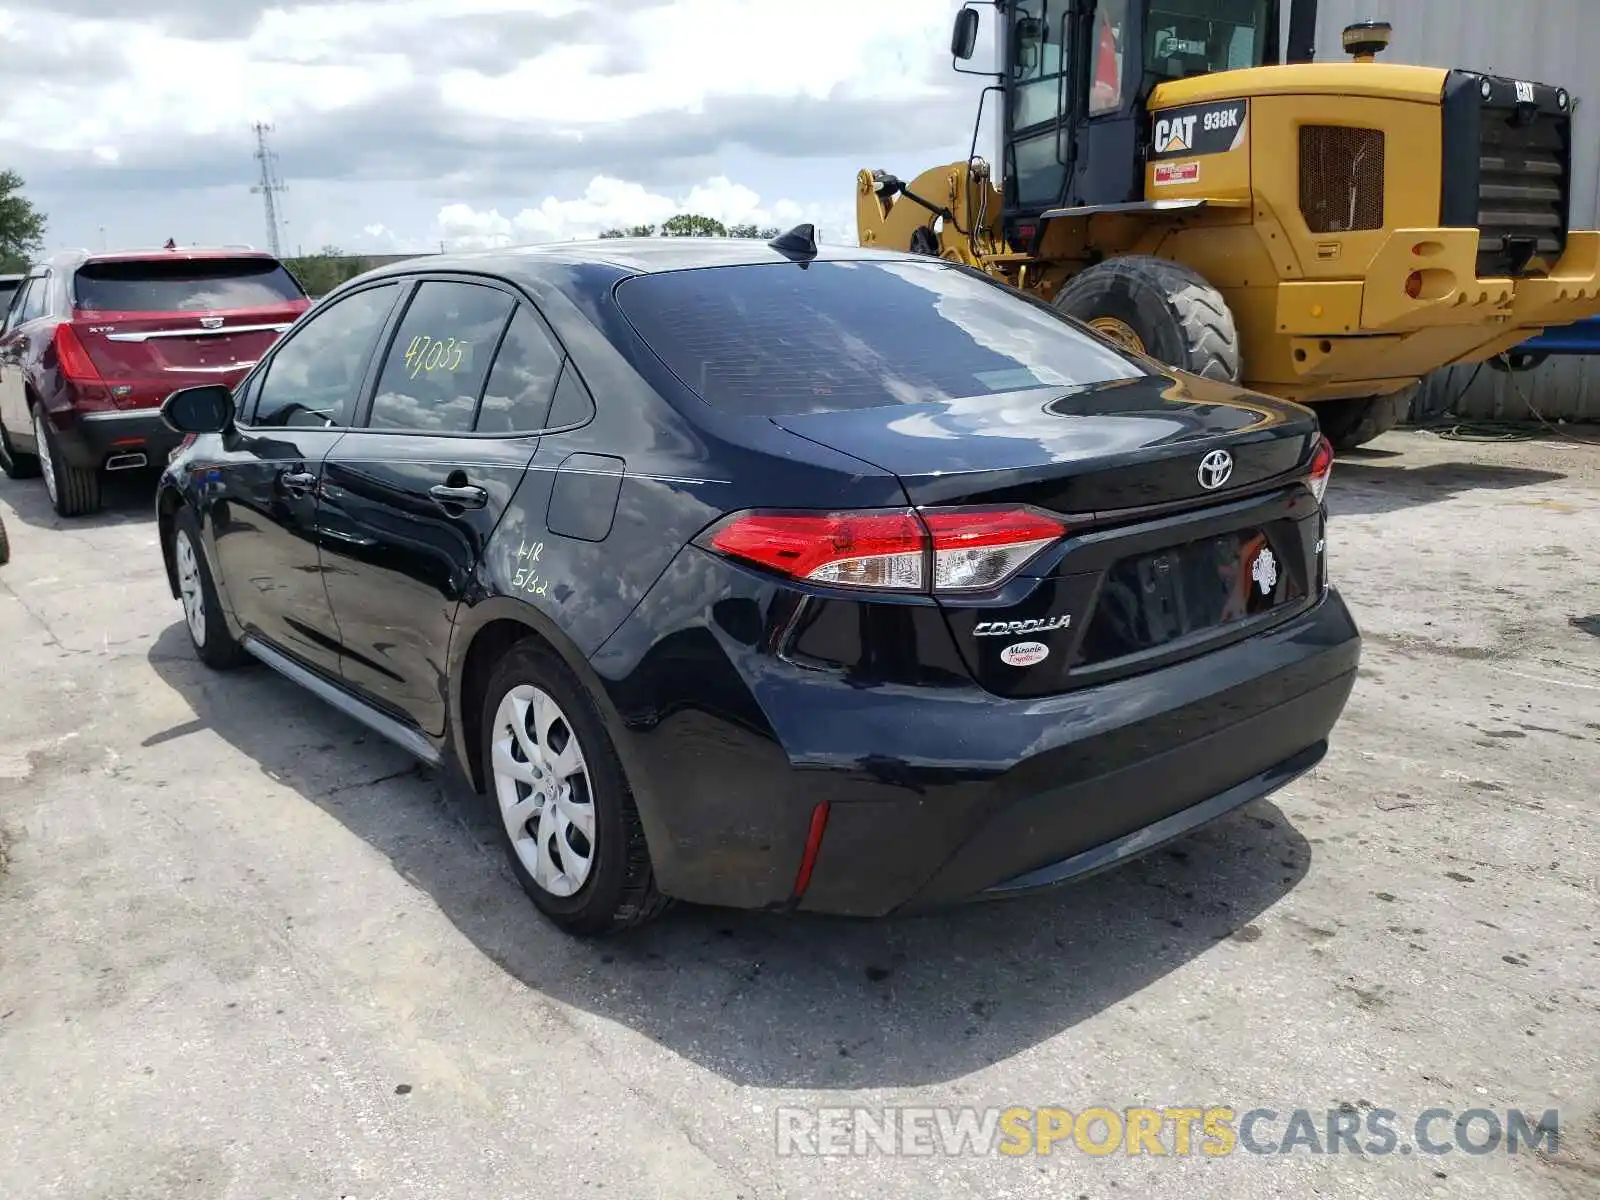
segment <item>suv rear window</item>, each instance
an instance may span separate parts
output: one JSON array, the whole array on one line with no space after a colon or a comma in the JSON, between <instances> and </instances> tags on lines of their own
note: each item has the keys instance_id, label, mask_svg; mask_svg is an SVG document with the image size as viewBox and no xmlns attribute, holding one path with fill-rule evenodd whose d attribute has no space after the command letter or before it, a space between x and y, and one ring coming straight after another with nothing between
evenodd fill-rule
<instances>
[{"instance_id":1,"label":"suv rear window","mask_svg":"<svg viewBox=\"0 0 1600 1200\"><path fill-rule=\"evenodd\" d=\"M1044 306L1007 288L935 260L786 263L709 268L636 276L619 285L616 300L640 335L684 383L714 407L749 416L834 411L1087 384L1143 376L1146 370Z\"/></svg>"},{"instance_id":2,"label":"suv rear window","mask_svg":"<svg viewBox=\"0 0 1600 1200\"><path fill-rule=\"evenodd\" d=\"M281 305L304 297L304 293L282 265L271 259L255 258L222 259L93 261L79 268L74 278L75 301L77 309L104 312L170 312L204 310L222 310Z\"/></svg>"}]
</instances>

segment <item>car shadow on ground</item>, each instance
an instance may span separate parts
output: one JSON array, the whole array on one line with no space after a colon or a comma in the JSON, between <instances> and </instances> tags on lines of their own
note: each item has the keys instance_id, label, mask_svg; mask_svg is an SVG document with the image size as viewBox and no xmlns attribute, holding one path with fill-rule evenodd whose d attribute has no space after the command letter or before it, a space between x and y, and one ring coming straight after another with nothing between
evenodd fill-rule
<instances>
[{"instance_id":1,"label":"car shadow on ground","mask_svg":"<svg viewBox=\"0 0 1600 1200\"><path fill-rule=\"evenodd\" d=\"M159 471L151 468L106 474L102 484L103 508L96 514L63 519L53 510L43 482L38 478L13 480L0 475L0 500L9 505L19 523L45 529L93 529L153 520L154 500Z\"/></svg>"},{"instance_id":2,"label":"car shadow on ground","mask_svg":"<svg viewBox=\"0 0 1600 1200\"><path fill-rule=\"evenodd\" d=\"M1376 515L1448 500L1468 492L1483 490L1503 491L1557 482L1567 477L1561 473L1515 466L1454 462L1404 466L1404 456L1381 451L1365 452L1357 451L1341 454L1336 461L1327 500L1330 517L1336 519L1342 515ZM1390 466L1391 458L1402 460Z\"/></svg>"},{"instance_id":3,"label":"car shadow on ground","mask_svg":"<svg viewBox=\"0 0 1600 1200\"><path fill-rule=\"evenodd\" d=\"M1311 846L1271 802L1260 802L1153 855L1053 894L962 908L924 917L864 921L677 907L654 925L603 941L585 942L557 933L528 902L502 859L487 801L429 770L264 668L252 667L223 678L196 662L181 624L174 624L150 648L150 665L192 706L196 719L145 741L152 754L164 743L207 728L387 857L481 952L522 983L559 1002L623 1026L739 1085L769 1088L847 1089L914 1086L947 1081L1013 1057L1105 1010L1127 1005L1142 989L1227 939L1254 941L1252 921L1298 883L1309 867Z\"/></svg>"}]
</instances>

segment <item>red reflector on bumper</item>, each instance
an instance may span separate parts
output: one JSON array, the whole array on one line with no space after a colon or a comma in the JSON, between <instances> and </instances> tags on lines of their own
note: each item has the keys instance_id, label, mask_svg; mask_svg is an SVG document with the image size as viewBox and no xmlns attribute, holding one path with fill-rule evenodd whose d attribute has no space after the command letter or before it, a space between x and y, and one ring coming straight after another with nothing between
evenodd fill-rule
<instances>
[{"instance_id":1,"label":"red reflector on bumper","mask_svg":"<svg viewBox=\"0 0 1600 1200\"><path fill-rule=\"evenodd\" d=\"M810 882L829 814L829 803L825 801L818 804L813 811L799 871L797 875L793 892L793 899L798 900L804 893Z\"/></svg>"}]
</instances>

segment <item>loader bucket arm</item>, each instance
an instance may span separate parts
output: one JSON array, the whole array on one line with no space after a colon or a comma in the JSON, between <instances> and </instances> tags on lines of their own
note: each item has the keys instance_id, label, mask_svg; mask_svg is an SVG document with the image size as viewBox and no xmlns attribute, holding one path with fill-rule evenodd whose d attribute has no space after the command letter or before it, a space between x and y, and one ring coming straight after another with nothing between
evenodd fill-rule
<instances>
[{"instance_id":1,"label":"loader bucket arm","mask_svg":"<svg viewBox=\"0 0 1600 1200\"><path fill-rule=\"evenodd\" d=\"M990 181L986 164L977 159L974 163L960 162L931 169L906 183L883 171L863 170L858 174L857 216L859 245L929 254L977 266L981 256L1004 250L1000 237L1002 196Z\"/></svg>"}]
</instances>

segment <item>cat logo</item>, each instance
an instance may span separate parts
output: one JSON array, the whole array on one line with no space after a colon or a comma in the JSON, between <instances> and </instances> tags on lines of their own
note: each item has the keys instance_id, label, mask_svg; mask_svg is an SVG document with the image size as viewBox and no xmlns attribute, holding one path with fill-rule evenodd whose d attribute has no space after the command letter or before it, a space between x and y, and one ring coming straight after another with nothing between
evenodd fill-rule
<instances>
[{"instance_id":1,"label":"cat logo","mask_svg":"<svg viewBox=\"0 0 1600 1200\"><path fill-rule=\"evenodd\" d=\"M1155 127L1155 150L1157 154L1180 153L1191 150L1196 116L1191 116L1157 120Z\"/></svg>"}]
</instances>

